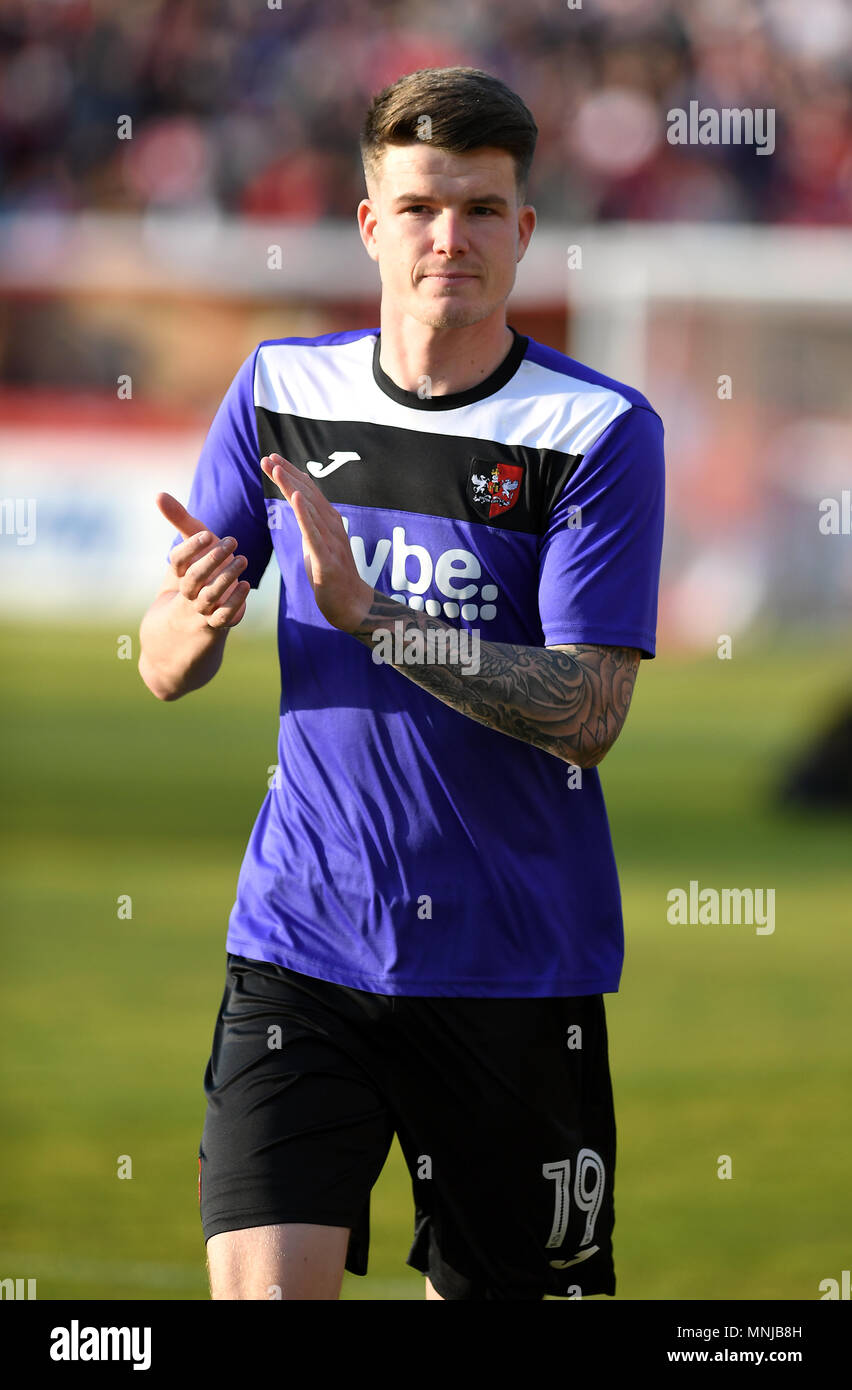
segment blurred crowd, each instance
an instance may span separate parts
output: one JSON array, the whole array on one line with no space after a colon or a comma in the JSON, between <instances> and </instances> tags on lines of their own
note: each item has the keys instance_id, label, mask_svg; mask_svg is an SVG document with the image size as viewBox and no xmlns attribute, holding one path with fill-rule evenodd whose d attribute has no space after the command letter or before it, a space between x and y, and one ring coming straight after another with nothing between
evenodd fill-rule
<instances>
[{"instance_id":1,"label":"blurred crowd","mask_svg":"<svg viewBox=\"0 0 852 1390\"><path fill-rule=\"evenodd\" d=\"M174 209L289 218L349 217L365 191L356 141L371 94L418 67L464 65L484 68L505 80L528 104L541 130L530 195L541 215L583 221L620 219L754 221L839 225L852 222L852 7L847 0L119 0L0 0L0 212ZM671 145L666 138L667 112L694 100L703 108L772 108L775 112L775 152L761 157L752 146ZM132 139L117 139L121 116L132 118Z\"/></svg>"}]
</instances>

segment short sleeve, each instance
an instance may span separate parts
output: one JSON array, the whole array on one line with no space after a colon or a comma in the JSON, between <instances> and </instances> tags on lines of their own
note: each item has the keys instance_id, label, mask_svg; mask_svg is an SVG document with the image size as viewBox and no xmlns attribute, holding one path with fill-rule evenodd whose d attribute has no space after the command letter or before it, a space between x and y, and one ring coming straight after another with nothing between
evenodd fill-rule
<instances>
[{"instance_id":1,"label":"short sleeve","mask_svg":"<svg viewBox=\"0 0 852 1390\"><path fill-rule=\"evenodd\" d=\"M257 588L271 556L272 546L264 498L254 405L254 378L255 350L241 366L219 406L201 451L186 508L218 536L233 535L237 542L237 553L244 555L249 562L241 577ZM173 540L169 553L182 538L179 534Z\"/></svg>"},{"instance_id":2,"label":"short sleeve","mask_svg":"<svg viewBox=\"0 0 852 1390\"><path fill-rule=\"evenodd\" d=\"M664 513L664 457L662 420L649 408L634 405L610 424L581 460L551 510L539 550L539 612L546 646L578 643L636 647L647 659L655 656L657 610Z\"/></svg>"}]
</instances>

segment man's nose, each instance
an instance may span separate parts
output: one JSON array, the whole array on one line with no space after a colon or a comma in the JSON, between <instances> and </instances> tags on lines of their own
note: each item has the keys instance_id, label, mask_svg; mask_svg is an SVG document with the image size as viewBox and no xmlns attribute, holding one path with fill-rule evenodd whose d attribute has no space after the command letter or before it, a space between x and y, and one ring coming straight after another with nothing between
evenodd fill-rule
<instances>
[{"instance_id":1,"label":"man's nose","mask_svg":"<svg viewBox=\"0 0 852 1390\"><path fill-rule=\"evenodd\" d=\"M434 231L434 250L443 254L454 256L464 253L468 248L468 240L464 230L462 218L456 213L449 211L444 211L438 217Z\"/></svg>"}]
</instances>

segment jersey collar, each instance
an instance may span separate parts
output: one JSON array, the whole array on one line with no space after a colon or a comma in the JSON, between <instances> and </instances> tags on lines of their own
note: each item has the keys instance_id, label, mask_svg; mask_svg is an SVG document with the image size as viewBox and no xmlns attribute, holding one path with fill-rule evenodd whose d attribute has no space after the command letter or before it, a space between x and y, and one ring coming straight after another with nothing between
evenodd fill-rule
<instances>
[{"instance_id":1,"label":"jersey collar","mask_svg":"<svg viewBox=\"0 0 852 1390\"><path fill-rule=\"evenodd\" d=\"M420 410L449 410L475 403L490 396L499 390L514 376L527 350L529 339L517 333L511 325L507 325L512 333L514 341L507 355L492 374L475 386L464 391L427 398L420 398L417 393L402 389L380 367L380 331L376 335L372 363L374 380L382 392L401 405Z\"/></svg>"}]
</instances>

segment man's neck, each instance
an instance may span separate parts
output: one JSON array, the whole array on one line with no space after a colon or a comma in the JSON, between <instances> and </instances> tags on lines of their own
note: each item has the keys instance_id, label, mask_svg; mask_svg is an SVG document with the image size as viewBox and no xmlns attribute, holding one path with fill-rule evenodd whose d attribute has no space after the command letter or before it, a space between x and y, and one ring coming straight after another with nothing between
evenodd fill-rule
<instances>
[{"instance_id":1,"label":"man's neck","mask_svg":"<svg viewBox=\"0 0 852 1390\"><path fill-rule=\"evenodd\" d=\"M497 369L507 356L514 342L512 331L507 325L504 317L481 321L470 326L435 329L410 318L391 319L382 311L379 365L389 378L404 391L417 391L422 387L424 377L429 379L429 391L432 396L456 394L477 386Z\"/></svg>"}]
</instances>

